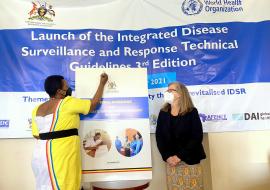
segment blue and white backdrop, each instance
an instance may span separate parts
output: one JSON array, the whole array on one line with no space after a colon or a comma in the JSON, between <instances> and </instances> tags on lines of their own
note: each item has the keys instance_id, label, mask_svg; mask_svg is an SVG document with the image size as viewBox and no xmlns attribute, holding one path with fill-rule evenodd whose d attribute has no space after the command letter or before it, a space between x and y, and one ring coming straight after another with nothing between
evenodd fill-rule
<instances>
[{"instance_id":1,"label":"blue and white backdrop","mask_svg":"<svg viewBox=\"0 0 270 190\"><path fill-rule=\"evenodd\" d=\"M149 111L151 129L154 133L157 116L163 101L163 93L170 82L177 80L187 85L194 102L199 111L205 132L239 131L248 130L261 130L270 129L270 68L270 13L268 9L270 5L270 1L262 0L147 0L55 1L1 0L0 25L0 101L1 105L0 118L0 138L31 137L31 111L35 105L40 104L48 98L43 89L43 83L46 76L53 74L61 74L68 80L72 88L75 89L75 68L115 68L146 67L148 71ZM131 86L133 81L127 81Z\"/></svg>"}]
</instances>

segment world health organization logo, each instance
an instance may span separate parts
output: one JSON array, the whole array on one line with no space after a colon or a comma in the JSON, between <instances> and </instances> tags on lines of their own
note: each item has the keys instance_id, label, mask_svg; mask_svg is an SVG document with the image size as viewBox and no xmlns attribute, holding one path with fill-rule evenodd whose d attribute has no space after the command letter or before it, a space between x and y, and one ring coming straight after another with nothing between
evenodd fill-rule
<instances>
[{"instance_id":1,"label":"world health organization logo","mask_svg":"<svg viewBox=\"0 0 270 190\"><path fill-rule=\"evenodd\" d=\"M203 5L201 1L199 0L185 0L182 4L182 10L184 14L189 15L193 15L198 14L202 11Z\"/></svg>"}]
</instances>

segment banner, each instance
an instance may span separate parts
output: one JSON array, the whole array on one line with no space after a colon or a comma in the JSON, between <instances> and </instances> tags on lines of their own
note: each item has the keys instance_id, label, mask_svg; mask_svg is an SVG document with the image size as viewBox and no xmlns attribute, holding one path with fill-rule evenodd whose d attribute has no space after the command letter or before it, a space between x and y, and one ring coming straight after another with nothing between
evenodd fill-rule
<instances>
[{"instance_id":1,"label":"banner","mask_svg":"<svg viewBox=\"0 0 270 190\"><path fill-rule=\"evenodd\" d=\"M32 108L48 99L43 90L44 79L50 74L62 74L75 91L75 69L80 68L148 68L149 110L151 132L155 132L156 119L163 102L163 93L170 82L177 80L187 85L193 100L200 114L203 125L204 132L240 131L245 130L262 130L269 129L270 119L270 111L267 99L270 87L270 56L268 52L270 48L270 14L268 9L270 2L266 0L257 1L225 0L183 0L179 1L173 0L166 1L156 0L135 1L129 0L117 1L109 0L86 5L81 2L70 4L52 3L44 1L30 1L2 0L0 4L3 8L0 14L0 52L2 56L0 62L1 71L0 80L0 88L1 106L5 109L0 112L0 138L30 137L31 121L30 117Z\"/></svg>"},{"instance_id":2,"label":"banner","mask_svg":"<svg viewBox=\"0 0 270 190\"><path fill-rule=\"evenodd\" d=\"M96 109L93 113L81 118L81 125L80 134L82 145L82 163L83 178L84 182L98 182L103 181L108 182L118 180L152 180L152 174L150 136L150 131L148 113L148 104L147 72L145 68L133 68L125 69L76 69L76 96L82 98L87 98L94 96L98 85L100 76L102 72L106 72L109 77L107 84L104 89L103 97L101 106Z\"/></svg>"}]
</instances>

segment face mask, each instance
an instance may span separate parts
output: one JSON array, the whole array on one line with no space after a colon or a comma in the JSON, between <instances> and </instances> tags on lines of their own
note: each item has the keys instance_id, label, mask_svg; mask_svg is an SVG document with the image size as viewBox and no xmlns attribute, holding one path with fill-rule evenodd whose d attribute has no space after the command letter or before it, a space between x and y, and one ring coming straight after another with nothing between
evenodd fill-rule
<instances>
[{"instance_id":1,"label":"face mask","mask_svg":"<svg viewBox=\"0 0 270 190\"><path fill-rule=\"evenodd\" d=\"M72 94L72 89L69 87L66 92L66 93L65 97L73 95Z\"/></svg>"},{"instance_id":2,"label":"face mask","mask_svg":"<svg viewBox=\"0 0 270 190\"><path fill-rule=\"evenodd\" d=\"M173 93L169 92L166 91L164 94L164 102L167 103L172 104L174 99L174 97Z\"/></svg>"}]
</instances>

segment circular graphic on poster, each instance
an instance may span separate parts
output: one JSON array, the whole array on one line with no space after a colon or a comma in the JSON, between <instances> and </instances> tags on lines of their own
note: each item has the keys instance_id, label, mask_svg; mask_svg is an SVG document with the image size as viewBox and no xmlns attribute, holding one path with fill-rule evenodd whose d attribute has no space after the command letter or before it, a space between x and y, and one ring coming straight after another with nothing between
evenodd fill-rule
<instances>
[{"instance_id":1,"label":"circular graphic on poster","mask_svg":"<svg viewBox=\"0 0 270 190\"><path fill-rule=\"evenodd\" d=\"M134 129L128 128L129 129L125 129L124 133L115 137L115 147L120 154L127 157L132 157L137 155L142 150L143 144L143 140L142 136L140 132Z\"/></svg>"},{"instance_id":2,"label":"circular graphic on poster","mask_svg":"<svg viewBox=\"0 0 270 190\"><path fill-rule=\"evenodd\" d=\"M106 131L100 129L96 129L88 132L85 136L83 140L83 148L86 154L92 157L101 157L109 152L112 143L109 135Z\"/></svg>"}]
</instances>

